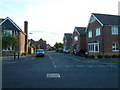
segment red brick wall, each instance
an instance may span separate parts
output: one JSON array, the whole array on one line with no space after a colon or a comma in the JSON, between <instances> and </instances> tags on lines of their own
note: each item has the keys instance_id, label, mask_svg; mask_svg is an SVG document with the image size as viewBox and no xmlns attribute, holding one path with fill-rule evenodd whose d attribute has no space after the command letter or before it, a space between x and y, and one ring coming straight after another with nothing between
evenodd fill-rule
<instances>
[{"instance_id":1,"label":"red brick wall","mask_svg":"<svg viewBox=\"0 0 120 90\"><path fill-rule=\"evenodd\" d=\"M74 37L77 36L78 36L78 41L76 42L76 46L74 46L74 48L78 48L76 47L79 46L79 50L82 49L86 49L86 35L79 35L78 32L74 31L76 32L73 32L73 40L74 42Z\"/></svg>"},{"instance_id":2,"label":"red brick wall","mask_svg":"<svg viewBox=\"0 0 120 90\"><path fill-rule=\"evenodd\" d=\"M105 53L112 53L113 52L112 49L112 43L115 41L119 42L118 41L118 35L112 35L111 30L111 26L105 26L104 29L104 49Z\"/></svg>"},{"instance_id":3,"label":"red brick wall","mask_svg":"<svg viewBox=\"0 0 120 90\"><path fill-rule=\"evenodd\" d=\"M92 41L93 40L94 41L95 40L99 40L100 41L100 45L99 49L100 47L100 52L97 54L102 54L102 56L104 51L104 55L107 54L111 54L109 55L116 53L112 51L112 42L114 41L118 41L118 37L119 39L118 35L112 35L111 30L111 26L103 26L103 27L100 25L101 24L96 21L88 25L88 30L86 36L87 48L88 50L88 43ZM96 32L95 34L96 30L96 28L101 28L101 35L100 36L96 36ZM91 31L92 31L92 36L90 39L88 36L88 32Z\"/></svg>"},{"instance_id":4,"label":"red brick wall","mask_svg":"<svg viewBox=\"0 0 120 90\"><path fill-rule=\"evenodd\" d=\"M101 53L103 49L102 48L102 43L103 45L102 40L102 36L103 35L97 36L96 35L95 31L96 33L96 28L101 28L102 29L102 26L100 24L100 22L99 24L96 20L95 22L89 24L88 26L88 30L86 36L86 46L88 51L88 43L91 42L95 40L99 40L100 42L100 48L99 46L100 50ZM92 37L90 39L88 36L89 31L92 31ZM101 30L101 34L102 34L102 30Z\"/></svg>"},{"instance_id":5,"label":"red brick wall","mask_svg":"<svg viewBox=\"0 0 120 90\"><path fill-rule=\"evenodd\" d=\"M86 46L86 35L81 35L80 38L80 49L87 49Z\"/></svg>"}]
</instances>

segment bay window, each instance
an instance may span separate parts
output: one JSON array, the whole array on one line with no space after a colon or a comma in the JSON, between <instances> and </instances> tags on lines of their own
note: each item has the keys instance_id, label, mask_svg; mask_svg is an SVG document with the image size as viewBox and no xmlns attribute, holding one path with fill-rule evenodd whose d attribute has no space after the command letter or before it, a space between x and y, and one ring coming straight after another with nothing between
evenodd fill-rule
<instances>
[{"instance_id":1,"label":"bay window","mask_svg":"<svg viewBox=\"0 0 120 90\"><path fill-rule=\"evenodd\" d=\"M90 43L88 44L89 52L99 52L99 43Z\"/></svg>"}]
</instances>

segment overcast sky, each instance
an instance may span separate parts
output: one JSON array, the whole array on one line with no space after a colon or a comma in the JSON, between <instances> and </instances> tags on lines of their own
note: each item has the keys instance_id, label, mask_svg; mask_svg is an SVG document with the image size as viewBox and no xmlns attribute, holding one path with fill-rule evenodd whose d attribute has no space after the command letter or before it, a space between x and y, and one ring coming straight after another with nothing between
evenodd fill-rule
<instances>
[{"instance_id":1,"label":"overcast sky","mask_svg":"<svg viewBox=\"0 0 120 90\"><path fill-rule=\"evenodd\" d=\"M28 21L29 27L29 33L33 33L34 34L29 34L29 38L31 38L35 40L40 40L38 39L42 38L48 42L46 43L48 43L53 46L55 43L56 42L63 42L63 39L64 33L73 33L74 28L75 26L80 27L87 27L88 22L91 15L91 13L95 13L110 14L117 15L118 13L118 4L119 0L0 0L0 18L4 18L8 17L11 18L23 31L24 20Z\"/></svg>"}]
</instances>

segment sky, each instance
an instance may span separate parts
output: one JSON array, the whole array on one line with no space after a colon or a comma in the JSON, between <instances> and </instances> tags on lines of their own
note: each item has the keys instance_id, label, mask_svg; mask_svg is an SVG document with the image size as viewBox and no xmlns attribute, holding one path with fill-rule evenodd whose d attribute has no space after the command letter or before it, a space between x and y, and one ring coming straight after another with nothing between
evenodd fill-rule
<instances>
[{"instance_id":1,"label":"sky","mask_svg":"<svg viewBox=\"0 0 120 90\"><path fill-rule=\"evenodd\" d=\"M41 38L44 40L46 40L52 47L56 42L60 42L63 43L64 32L65 33L73 33L74 28L77 27L87 27L91 14L92 13L98 13L107 14L118 15L118 4L119 0L0 0L0 18L4 18L8 17L11 18L24 32L24 21L28 21L29 37L29 39L38 40Z\"/></svg>"}]
</instances>

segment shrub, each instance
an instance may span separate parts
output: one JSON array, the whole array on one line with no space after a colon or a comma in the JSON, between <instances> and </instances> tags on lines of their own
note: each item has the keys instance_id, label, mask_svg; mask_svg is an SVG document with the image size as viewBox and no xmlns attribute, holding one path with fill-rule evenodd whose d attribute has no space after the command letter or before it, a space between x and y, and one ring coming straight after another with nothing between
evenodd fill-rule
<instances>
[{"instance_id":1,"label":"shrub","mask_svg":"<svg viewBox=\"0 0 120 90\"><path fill-rule=\"evenodd\" d=\"M85 55L86 58L89 58L89 55Z\"/></svg>"},{"instance_id":2,"label":"shrub","mask_svg":"<svg viewBox=\"0 0 120 90\"><path fill-rule=\"evenodd\" d=\"M22 52L22 54L20 55L25 56L29 54L26 52Z\"/></svg>"},{"instance_id":3,"label":"shrub","mask_svg":"<svg viewBox=\"0 0 120 90\"><path fill-rule=\"evenodd\" d=\"M63 53L63 50L59 50L60 53Z\"/></svg>"},{"instance_id":4,"label":"shrub","mask_svg":"<svg viewBox=\"0 0 120 90\"><path fill-rule=\"evenodd\" d=\"M120 54L119 53L118 58L120 58Z\"/></svg>"},{"instance_id":5,"label":"shrub","mask_svg":"<svg viewBox=\"0 0 120 90\"><path fill-rule=\"evenodd\" d=\"M82 54L79 56L84 57L85 57L85 54Z\"/></svg>"},{"instance_id":6,"label":"shrub","mask_svg":"<svg viewBox=\"0 0 120 90\"><path fill-rule=\"evenodd\" d=\"M89 58L95 58L95 56L94 55L90 55Z\"/></svg>"},{"instance_id":7,"label":"shrub","mask_svg":"<svg viewBox=\"0 0 120 90\"><path fill-rule=\"evenodd\" d=\"M119 56L115 55L112 55L112 58L117 58Z\"/></svg>"},{"instance_id":8,"label":"shrub","mask_svg":"<svg viewBox=\"0 0 120 90\"><path fill-rule=\"evenodd\" d=\"M107 58L111 58L111 56L110 55L106 55L103 57Z\"/></svg>"},{"instance_id":9,"label":"shrub","mask_svg":"<svg viewBox=\"0 0 120 90\"><path fill-rule=\"evenodd\" d=\"M99 58L100 58L104 57L101 55L96 56Z\"/></svg>"},{"instance_id":10,"label":"shrub","mask_svg":"<svg viewBox=\"0 0 120 90\"><path fill-rule=\"evenodd\" d=\"M56 52L59 52L59 50L56 50Z\"/></svg>"}]
</instances>

